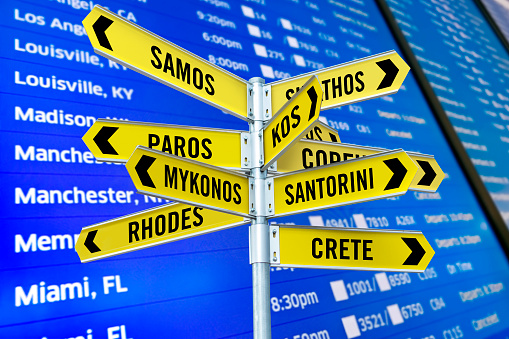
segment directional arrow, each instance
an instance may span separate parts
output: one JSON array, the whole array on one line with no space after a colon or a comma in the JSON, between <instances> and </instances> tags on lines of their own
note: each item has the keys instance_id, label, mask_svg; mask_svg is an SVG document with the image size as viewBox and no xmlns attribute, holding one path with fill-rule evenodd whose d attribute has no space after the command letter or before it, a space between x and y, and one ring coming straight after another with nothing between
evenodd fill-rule
<instances>
[{"instance_id":1,"label":"directional arrow","mask_svg":"<svg viewBox=\"0 0 509 339\"><path fill-rule=\"evenodd\" d=\"M316 75L319 79L324 92L321 110L329 109L365 100L396 93L401 86L410 69L403 59L394 51L379 54L322 69L304 74L270 83L264 86L270 87L272 106L272 112L279 110L285 103L300 91L303 83L312 75Z\"/></svg>"},{"instance_id":2,"label":"directional arrow","mask_svg":"<svg viewBox=\"0 0 509 339\"><path fill-rule=\"evenodd\" d=\"M99 223L82 229L76 243L76 250L82 262L87 262L137 250L189 238L245 224L249 220L241 217L180 203L171 203ZM147 221L150 229L148 232L143 228ZM154 228L150 228L155 221Z\"/></svg>"},{"instance_id":3,"label":"directional arrow","mask_svg":"<svg viewBox=\"0 0 509 339\"><path fill-rule=\"evenodd\" d=\"M402 150L397 150L370 155L365 157L297 171L274 176L274 215L268 216L271 218L318 210L401 195L406 193L417 172L417 166L409 156Z\"/></svg>"},{"instance_id":4,"label":"directional arrow","mask_svg":"<svg viewBox=\"0 0 509 339\"><path fill-rule=\"evenodd\" d=\"M311 105L309 113L308 121L311 121L313 117L317 114L316 109L317 104L318 100L318 96L315 87L310 87L307 91L308 97L309 97L311 101Z\"/></svg>"},{"instance_id":5,"label":"directional arrow","mask_svg":"<svg viewBox=\"0 0 509 339\"><path fill-rule=\"evenodd\" d=\"M142 184L142 185L153 188L156 188L149 174L148 175L148 170L154 162L157 159L155 158L147 155L143 155L138 162L135 167L135 170Z\"/></svg>"},{"instance_id":6,"label":"directional arrow","mask_svg":"<svg viewBox=\"0 0 509 339\"><path fill-rule=\"evenodd\" d=\"M335 134L330 133L329 135L329 139L330 138L332 142L339 142L339 141Z\"/></svg>"},{"instance_id":7,"label":"directional arrow","mask_svg":"<svg viewBox=\"0 0 509 339\"><path fill-rule=\"evenodd\" d=\"M396 65L395 65L391 59L381 60L375 63L386 73L384 77L378 87L377 90L383 89L391 86L393 83L399 71L399 70Z\"/></svg>"},{"instance_id":8,"label":"directional arrow","mask_svg":"<svg viewBox=\"0 0 509 339\"><path fill-rule=\"evenodd\" d=\"M405 238L403 237L401 238L411 250L412 252L404 262L403 265L411 265L415 266L419 264L419 263L426 253L426 252L417 239L418 238Z\"/></svg>"},{"instance_id":9,"label":"directional arrow","mask_svg":"<svg viewBox=\"0 0 509 339\"><path fill-rule=\"evenodd\" d=\"M92 26L99 43L101 46L110 50L113 51L113 50L107 37L105 32L110 26L113 22L114 21L110 19L102 15L101 15Z\"/></svg>"},{"instance_id":10,"label":"directional arrow","mask_svg":"<svg viewBox=\"0 0 509 339\"><path fill-rule=\"evenodd\" d=\"M343 144L302 139L293 144L277 161L277 172L284 173L300 170L358 158L370 155L389 151L388 149L342 143ZM418 166L418 170L408 190L423 192L435 192L446 175L441 169L437 162L432 155L423 154L414 152L406 152L410 157Z\"/></svg>"},{"instance_id":11,"label":"directional arrow","mask_svg":"<svg viewBox=\"0 0 509 339\"><path fill-rule=\"evenodd\" d=\"M395 158L382 161L386 164L393 173L393 175L383 191L399 188L407 172L407 170L405 167L398 158Z\"/></svg>"},{"instance_id":12,"label":"directional arrow","mask_svg":"<svg viewBox=\"0 0 509 339\"><path fill-rule=\"evenodd\" d=\"M431 165L428 161L420 160L416 160L420 167L424 170L425 174L420 180L417 185L429 186L432 184L437 175L437 174L433 169Z\"/></svg>"},{"instance_id":13,"label":"directional arrow","mask_svg":"<svg viewBox=\"0 0 509 339\"><path fill-rule=\"evenodd\" d=\"M93 231L88 232L86 239L84 242L84 246L87 248L90 253L95 253L101 251L99 247L94 243L94 239L97 233L97 230L93 230Z\"/></svg>"},{"instance_id":14,"label":"directional arrow","mask_svg":"<svg viewBox=\"0 0 509 339\"><path fill-rule=\"evenodd\" d=\"M107 155L118 155L117 151L115 150L109 141L110 137L118 130L118 127L113 127L103 126L97 134L93 139L93 140L102 153L102 154Z\"/></svg>"},{"instance_id":15,"label":"directional arrow","mask_svg":"<svg viewBox=\"0 0 509 339\"><path fill-rule=\"evenodd\" d=\"M322 227L310 226L280 225L270 225L270 240L271 266L278 267L291 267L337 269L412 272L423 272L427 267L434 254L434 250L421 232L415 231L382 230ZM408 255L409 247L413 252Z\"/></svg>"}]
</instances>

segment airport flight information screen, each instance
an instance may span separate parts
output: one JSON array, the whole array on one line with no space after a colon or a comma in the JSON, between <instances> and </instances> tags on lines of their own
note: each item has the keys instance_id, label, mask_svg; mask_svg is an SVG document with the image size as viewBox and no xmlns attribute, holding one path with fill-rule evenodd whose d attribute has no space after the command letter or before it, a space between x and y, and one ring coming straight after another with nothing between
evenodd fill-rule
<instances>
[{"instance_id":1,"label":"airport flight information screen","mask_svg":"<svg viewBox=\"0 0 509 339\"><path fill-rule=\"evenodd\" d=\"M502 32L506 39L509 43L509 1L505 0L482 0L481 2L485 7L488 12L492 17L496 24Z\"/></svg>"},{"instance_id":2,"label":"airport flight information screen","mask_svg":"<svg viewBox=\"0 0 509 339\"><path fill-rule=\"evenodd\" d=\"M450 1L394 1L387 2L400 26L456 132L498 208L507 225L509 225L509 177L507 176L506 165L509 158L509 54L482 15L478 7L472 0ZM503 7L497 12L503 15Z\"/></svg>"},{"instance_id":3,"label":"airport flight information screen","mask_svg":"<svg viewBox=\"0 0 509 339\"><path fill-rule=\"evenodd\" d=\"M252 288L247 225L84 264L74 250L74 242L82 227L161 205L166 201L138 194L123 164L97 163L81 139L96 119L105 118L247 131L248 123L95 54L81 23L96 2L64 0L15 0L1 2L0 137L3 147L0 176L2 184L0 258L0 338L252 338ZM488 338L509 336L509 265L504 253L437 124L411 72L397 94L321 112L321 119L340 133L340 142L433 154L446 175L437 193L407 192L404 196L275 219L277 223L347 228L421 230L436 253L424 273L408 273L271 268L271 292L272 332L274 338ZM245 79L262 76L267 83L398 48L375 3L367 0L322 1L144 0L104 0L98 4ZM509 93L493 89L498 84L486 65L468 63L488 53L500 79L505 78L507 61L489 41L464 47L465 55L441 45L444 37L433 28L429 46L446 55L449 63L433 62L434 72L445 78L459 66L464 74L444 86L449 101L458 104L478 100L480 120L458 107L450 110L478 140L486 136L468 124L488 123L506 116L502 108L495 110L492 101L503 106ZM416 14L406 1L390 1L415 22L421 15L444 25L442 14L420 2ZM483 18L463 14L472 24L462 33L479 38ZM488 170L501 164L499 158L477 157ZM469 144L494 148L490 142L470 140ZM499 137L496 125L486 133ZM455 91L454 85L466 86L468 91Z\"/></svg>"}]
</instances>

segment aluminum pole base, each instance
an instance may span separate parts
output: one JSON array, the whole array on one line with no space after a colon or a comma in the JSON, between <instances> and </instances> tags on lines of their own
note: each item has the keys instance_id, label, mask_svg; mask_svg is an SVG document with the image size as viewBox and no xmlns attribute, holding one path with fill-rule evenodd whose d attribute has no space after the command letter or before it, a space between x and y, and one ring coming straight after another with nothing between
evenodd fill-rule
<instances>
[{"instance_id":1,"label":"aluminum pole base","mask_svg":"<svg viewBox=\"0 0 509 339\"><path fill-rule=\"evenodd\" d=\"M253 263L252 266L253 288L253 306L254 312L253 317L254 339L271 339L271 320L270 297L270 267L269 263Z\"/></svg>"}]
</instances>

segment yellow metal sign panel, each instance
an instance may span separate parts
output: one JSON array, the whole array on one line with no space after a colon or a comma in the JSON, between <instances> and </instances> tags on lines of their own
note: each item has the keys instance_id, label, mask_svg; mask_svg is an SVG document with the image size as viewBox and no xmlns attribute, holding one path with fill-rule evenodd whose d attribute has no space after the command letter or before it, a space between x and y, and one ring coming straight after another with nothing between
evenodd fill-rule
<instances>
[{"instance_id":1,"label":"yellow metal sign panel","mask_svg":"<svg viewBox=\"0 0 509 339\"><path fill-rule=\"evenodd\" d=\"M247 119L247 81L230 73L170 42L156 35L100 6L96 5L83 21L85 29L94 49L97 53L162 83L245 120Z\"/></svg>"},{"instance_id":2,"label":"yellow metal sign panel","mask_svg":"<svg viewBox=\"0 0 509 339\"><path fill-rule=\"evenodd\" d=\"M278 109L297 92L305 80L311 75L317 75L322 85L324 96L321 109L324 110L374 98L390 94L396 93L401 86L410 68L394 50L379 54L304 74L294 77L270 83L272 96L272 110Z\"/></svg>"},{"instance_id":3,"label":"yellow metal sign panel","mask_svg":"<svg viewBox=\"0 0 509 339\"><path fill-rule=\"evenodd\" d=\"M126 164L127 169L133 182L139 193L187 203L193 205L243 216L249 216L249 185L247 177L238 173L205 164L188 159L156 151L142 146L138 146Z\"/></svg>"},{"instance_id":4,"label":"yellow metal sign panel","mask_svg":"<svg viewBox=\"0 0 509 339\"><path fill-rule=\"evenodd\" d=\"M310 131L306 134L305 139L311 140L322 141L335 142L340 143L341 141L337 130L336 130L325 123L317 119L313 125Z\"/></svg>"},{"instance_id":5,"label":"yellow metal sign panel","mask_svg":"<svg viewBox=\"0 0 509 339\"><path fill-rule=\"evenodd\" d=\"M173 203L103 222L83 228L78 238L75 248L82 262L87 262L171 242L217 231L245 224L249 221L241 217L179 203Z\"/></svg>"},{"instance_id":6,"label":"yellow metal sign panel","mask_svg":"<svg viewBox=\"0 0 509 339\"><path fill-rule=\"evenodd\" d=\"M445 178L445 174L440 167L437 162L432 155L426 155L410 152L406 152L418 166L418 171L410 187L410 189L414 191L431 192L436 192L443 179Z\"/></svg>"},{"instance_id":7,"label":"yellow metal sign panel","mask_svg":"<svg viewBox=\"0 0 509 339\"><path fill-rule=\"evenodd\" d=\"M144 146L167 153L222 167L241 168L241 131L223 130L173 125L114 120L98 119L83 137L83 140L94 156L101 161L126 162L138 145Z\"/></svg>"},{"instance_id":8,"label":"yellow metal sign panel","mask_svg":"<svg viewBox=\"0 0 509 339\"><path fill-rule=\"evenodd\" d=\"M360 159L356 159L298 171L274 177L274 216L270 217L276 217L340 206L396 196L406 193L417 171L417 166L403 150L397 150L364 157Z\"/></svg>"},{"instance_id":9,"label":"yellow metal sign panel","mask_svg":"<svg viewBox=\"0 0 509 339\"><path fill-rule=\"evenodd\" d=\"M313 75L304 85L301 91L290 100L286 102L267 124L264 128L263 141L265 164L262 168L263 170L270 166L280 156L295 142L305 135L312 127L313 123L318 120L323 92L317 77Z\"/></svg>"},{"instance_id":10,"label":"yellow metal sign panel","mask_svg":"<svg viewBox=\"0 0 509 339\"><path fill-rule=\"evenodd\" d=\"M387 149L348 144L342 144L326 142L320 142L312 140L299 140L278 159L277 171L283 173L289 172L326 165L332 163L354 159L365 156L390 151ZM432 155L428 155L411 152L406 152L417 165L418 170L408 190L426 192L435 192L446 175L441 169Z\"/></svg>"},{"instance_id":11,"label":"yellow metal sign panel","mask_svg":"<svg viewBox=\"0 0 509 339\"><path fill-rule=\"evenodd\" d=\"M434 250L420 231L413 231L346 229L319 227L288 226L279 226L279 254L276 247L271 247L272 255L279 260L279 264L271 264L275 266L313 268L361 270L416 272L421 272L425 270L434 255Z\"/></svg>"}]
</instances>

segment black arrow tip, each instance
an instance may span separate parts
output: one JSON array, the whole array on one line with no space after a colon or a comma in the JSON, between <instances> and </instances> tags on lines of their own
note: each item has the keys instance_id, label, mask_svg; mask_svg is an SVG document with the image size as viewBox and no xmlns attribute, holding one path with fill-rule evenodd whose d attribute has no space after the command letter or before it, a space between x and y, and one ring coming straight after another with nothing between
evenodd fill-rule
<instances>
[{"instance_id":1,"label":"black arrow tip","mask_svg":"<svg viewBox=\"0 0 509 339\"><path fill-rule=\"evenodd\" d=\"M105 33L105 32L113 22L112 20L102 15L101 15L92 26L100 45L105 48L110 50L113 51L109 41Z\"/></svg>"},{"instance_id":2,"label":"black arrow tip","mask_svg":"<svg viewBox=\"0 0 509 339\"><path fill-rule=\"evenodd\" d=\"M417 162L422 169L424 170L425 174L418 183L418 185L429 186L432 184L437 174L436 173L433 169L429 162L420 160L417 160Z\"/></svg>"},{"instance_id":3,"label":"black arrow tip","mask_svg":"<svg viewBox=\"0 0 509 339\"><path fill-rule=\"evenodd\" d=\"M156 188L151 178L148 173L148 170L153 163L156 159L156 158L145 155L142 155L142 156L135 167L135 169L137 173L142 184L147 187Z\"/></svg>"},{"instance_id":4,"label":"black arrow tip","mask_svg":"<svg viewBox=\"0 0 509 339\"><path fill-rule=\"evenodd\" d=\"M96 144L100 150L103 154L118 155L118 154L108 140L118 129L118 127L103 126L97 134L93 139Z\"/></svg>"},{"instance_id":5,"label":"black arrow tip","mask_svg":"<svg viewBox=\"0 0 509 339\"><path fill-rule=\"evenodd\" d=\"M93 253L101 251L99 247L94 243L94 239L96 235L98 230L93 230L88 233L86 239L84 243L84 246L91 252L89 253Z\"/></svg>"},{"instance_id":6,"label":"black arrow tip","mask_svg":"<svg viewBox=\"0 0 509 339\"><path fill-rule=\"evenodd\" d=\"M378 87L377 90L383 89L391 86L393 83L399 71L399 69L394 64L391 59L387 59L375 63L386 73L384 77Z\"/></svg>"},{"instance_id":7,"label":"black arrow tip","mask_svg":"<svg viewBox=\"0 0 509 339\"><path fill-rule=\"evenodd\" d=\"M316 91L314 87L310 87L307 91L307 93L311 101L311 106L309 115L308 120L309 121L315 116L316 112L316 107L318 99L318 96Z\"/></svg>"},{"instance_id":8,"label":"black arrow tip","mask_svg":"<svg viewBox=\"0 0 509 339\"><path fill-rule=\"evenodd\" d=\"M387 190L399 188L407 172L407 170L405 167L398 158L393 158L391 159L385 160L383 161L389 168L393 173L393 175L384 189L385 192Z\"/></svg>"},{"instance_id":9,"label":"black arrow tip","mask_svg":"<svg viewBox=\"0 0 509 339\"><path fill-rule=\"evenodd\" d=\"M408 257L403 264L404 265L418 265L421 260L425 254L426 252L416 238L403 238L402 236L402 239L411 250L412 251L410 255Z\"/></svg>"}]
</instances>

